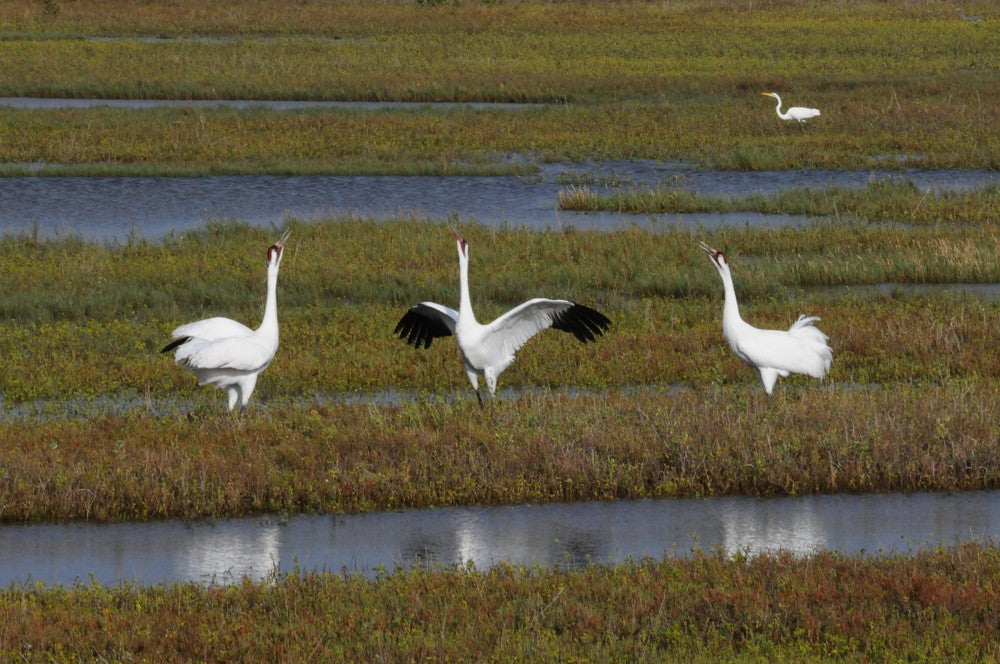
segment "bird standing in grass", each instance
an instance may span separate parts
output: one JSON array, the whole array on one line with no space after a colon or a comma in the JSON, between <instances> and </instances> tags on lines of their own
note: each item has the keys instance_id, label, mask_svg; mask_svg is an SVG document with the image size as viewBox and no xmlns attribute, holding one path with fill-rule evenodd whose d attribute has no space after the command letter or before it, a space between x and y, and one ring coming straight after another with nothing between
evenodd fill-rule
<instances>
[{"instance_id":1,"label":"bird standing in grass","mask_svg":"<svg viewBox=\"0 0 1000 664\"><path fill-rule=\"evenodd\" d=\"M814 108L798 107L791 107L783 114L781 110L782 101L778 93L766 92L761 95L772 97L777 100L776 111L779 118L783 120L794 120L803 123L810 119L821 115L820 111Z\"/></svg>"},{"instance_id":2,"label":"bird standing in grass","mask_svg":"<svg viewBox=\"0 0 1000 664\"><path fill-rule=\"evenodd\" d=\"M460 271L460 311L432 302L420 302L404 314L393 333L416 348L429 346L434 338L455 335L467 375L481 407L483 403L478 384L478 376L484 376L491 395L495 395L498 376L514 361L516 351L539 332L549 327L571 333L582 343L594 340L606 331L611 322L607 317L593 309L570 301L539 298L528 300L486 325L477 322L472 309L468 283L469 244L454 230L459 257Z\"/></svg>"},{"instance_id":3,"label":"bird standing in grass","mask_svg":"<svg viewBox=\"0 0 1000 664\"><path fill-rule=\"evenodd\" d=\"M256 331L236 321L222 317L214 317L179 326L172 333L172 341L162 349L163 353L176 349L175 360L178 364L194 372L202 385L213 385L228 392L228 407L231 412L239 404L241 412L246 406L253 391L259 374L270 364L278 348L279 338L276 291L279 270L285 244L290 234L287 230L282 237L267 249L267 294L262 323Z\"/></svg>"},{"instance_id":4,"label":"bird standing in grass","mask_svg":"<svg viewBox=\"0 0 1000 664\"><path fill-rule=\"evenodd\" d=\"M723 313L723 332L733 351L743 362L759 370L764 389L770 395L778 377L786 377L793 373L799 373L822 379L829 371L833 356L832 350L827 344L828 336L813 325L820 318L801 315L789 330L766 330L753 327L741 318L728 262L725 254L701 242L700 246L708 253L723 282L725 297Z\"/></svg>"}]
</instances>

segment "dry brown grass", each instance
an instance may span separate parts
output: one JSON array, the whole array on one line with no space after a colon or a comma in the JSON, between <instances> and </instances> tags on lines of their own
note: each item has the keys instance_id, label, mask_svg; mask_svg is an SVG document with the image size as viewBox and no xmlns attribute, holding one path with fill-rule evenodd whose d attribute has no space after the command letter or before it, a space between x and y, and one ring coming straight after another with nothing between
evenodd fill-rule
<instances>
[{"instance_id":1,"label":"dry brown grass","mask_svg":"<svg viewBox=\"0 0 1000 664\"><path fill-rule=\"evenodd\" d=\"M499 567L485 574L458 571L388 575L377 580L321 574L293 575L223 588L184 584L155 588L80 586L71 589L11 588L0 592L0 654L13 661L145 660L152 661L413 661L652 662L675 661L991 661L1000 655L995 635L1000 625L996 609L1000 555L995 547L970 545L904 557L862 559L823 554L806 558L779 555L733 560L705 554L688 561L653 561L567 572Z\"/></svg>"},{"instance_id":2,"label":"dry brown grass","mask_svg":"<svg viewBox=\"0 0 1000 664\"><path fill-rule=\"evenodd\" d=\"M769 400L758 388L711 389L664 394L654 390L591 396L528 396L479 408L472 399L458 403L410 403L398 407L348 406L269 408L238 421L230 417L169 418L102 416L88 419L7 424L0 432L0 466L7 469L0 479L0 520L119 520L234 515L265 512L356 511L424 506L701 495L985 489L1000 487L1000 427L994 414L1000 409L1000 393L994 379L945 384L887 385L880 387L786 387Z\"/></svg>"}]
</instances>

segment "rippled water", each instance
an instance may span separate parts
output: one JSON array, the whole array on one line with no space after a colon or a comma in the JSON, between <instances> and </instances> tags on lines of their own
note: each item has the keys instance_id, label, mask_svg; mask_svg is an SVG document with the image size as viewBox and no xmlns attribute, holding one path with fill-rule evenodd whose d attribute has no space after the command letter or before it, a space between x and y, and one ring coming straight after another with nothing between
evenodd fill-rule
<instances>
[{"instance_id":1,"label":"rippled water","mask_svg":"<svg viewBox=\"0 0 1000 664\"><path fill-rule=\"evenodd\" d=\"M593 179L592 190L607 191L612 186L649 186L665 182L702 193L735 196L808 186L864 187L870 176L910 179L920 186L941 190L967 189L1000 183L1000 173L977 171L862 172L858 171L787 171L765 172L701 171L682 165L652 162L621 162L596 164L544 164L538 177L504 176L489 177L367 176L228 176L180 178L127 177L26 177L0 178L0 232L27 233L37 230L44 235L77 235L94 240L121 239L132 233L154 240L170 232L199 228L209 219L232 218L256 225L280 224L287 217L312 218L334 215L354 215L385 220L403 215L437 219L453 216L485 225L557 229L564 227L604 230L638 227L652 231L679 225L690 227L746 226L774 228L806 226L812 222L805 216L749 213L640 215L609 213L577 213L557 211L557 197L565 182Z\"/></svg>"},{"instance_id":2,"label":"rippled water","mask_svg":"<svg viewBox=\"0 0 1000 664\"><path fill-rule=\"evenodd\" d=\"M463 565L471 561L480 570L501 562L530 566L574 568L589 563L611 563L668 556L688 557L694 549L754 554L784 550L802 555L827 550L850 554L910 553L920 548L969 541L994 541L1000 534L1000 491L951 494L911 494L810 496L763 499L746 498L678 499L412 510L355 515L303 515L284 520L259 517L190 524L178 522L12 526L0 527L0 585L36 580L67 585L92 575L103 585L127 580L145 584L187 580L229 582L246 577L260 579L273 571L312 570L359 572L372 577L379 569Z\"/></svg>"}]
</instances>

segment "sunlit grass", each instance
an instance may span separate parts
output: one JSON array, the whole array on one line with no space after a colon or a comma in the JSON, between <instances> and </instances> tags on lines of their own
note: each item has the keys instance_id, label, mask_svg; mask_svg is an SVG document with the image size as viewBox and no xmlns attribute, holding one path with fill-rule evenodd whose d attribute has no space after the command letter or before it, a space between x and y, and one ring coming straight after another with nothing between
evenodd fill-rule
<instances>
[{"instance_id":1,"label":"sunlit grass","mask_svg":"<svg viewBox=\"0 0 1000 664\"><path fill-rule=\"evenodd\" d=\"M997 167L999 106L995 72L1000 65L995 35L987 26L963 22L949 2L887 3L862 0L826 6L802 2L771 4L694 0L677 3L450 3L444 7L423 7L415 3L240 3L239 7L204 6L188 1L155 9L138 2L105 10L105 3L60 3L60 12L46 16L41 4L18 0L0 7L0 62L5 72L0 94L49 96L556 102L552 108L512 112L397 111L382 113L219 111L116 113L109 111L0 111L0 160L10 174L22 163L43 162L91 171L174 174L191 168L203 173L264 172L484 172L503 163L502 154L525 153L543 159L682 159L710 167L748 169L808 167ZM780 90L788 102L820 107L824 115L806 127L783 125L760 91ZM96 41L79 38L94 35L211 35L217 40Z\"/></svg>"},{"instance_id":2,"label":"sunlit grass","mask_svg":"<svg viewBox=\"0 0 1000 664\"><path fill-rule=\"evenodd\" d=\"M452 402L431 398L390 406L336 404L255 406L240 421L222 411L200 410L195 416L130 414L8 423L0 431L0 462L6 470L0 479L0 521L161 519L277 513L362 511L414 507L650 497L988 489L1000 487L1000 390L993 378L864 386L821 385L788 380L769 399L758 386L707 387L667 392L654 389L576 396L541 393L479 407L473 397Z\"/></svg>"},{"instance_id":3,"label":"sunlit grass","mask_svg":"<svg viewBox=\"0 0 1000 664\"><path fill-rule=\"evenodd\" d=\"M731 212L735 211L803 215L833 219L845 218L866 221L892 221L910 223L962 223L996 225L1000 208L1000 189L994 186L972 191L934 191L920 188L910 181L871 180L865 188L792 189L767 195L758 194L729 198L699 194L679 187L636 189L598 194L583 186L565 189L559 192L559 207L564 210L583 211L611 211L643 214L658 213Z\"/></svg>"},{"instance_id":4,"label":"sunlit grass","mask_svg":"<svg viewBox=\"0 0 1000 664\"><path fill-rule=\"evenodd\" d=\"M15 174L27 164L40 163L52 173L71 165L86 174L100 172L100 167L128 174L221 173L391 173L410 174L497 173L510 169L509 155L520 155L522 160L642 159L685 160L703 167L751 170L801 168L997 168L1000 134L989 130L1000 119L991 107L977 110L983 117L942 113L936 101L916 100L907 118L879 112L831 112L824 125L804 129L779 125L752 101L743 97L723 107L718 99L694 99L677 102L553 106L513 111L457 109L318 110L158 109L134 110L110 108L43 110L0 109L0 129L5 137L0 152L5 172ZM884 134L884 124L891 123L897 133Z\"/></svg>"},{"instance_id":5,"label":"sunlit grass","mask_svg":"<svg viewBox=\"0 0 1000 664\"><path fill-rule=\"evenodd\" d=\"M1000 282L997 233L991 228L907 228L824 226L802 231L727 230L696 234L679 228L661 233L538 232L465 226L463 231L471 244L473 298L480 320L489 320L531 296L563 297L595 307L609 315L614 323L607 337L584 348L567 335L548 332L529 342L501 381L501 386L572 386L598 388L649 383L680 383L703 386L725 381L755 385L759 377L730 354L721 336L722 283L696 241L701 237L728 251L745 318L758 326L785 328L801 313L819 315L836 351L832 379L844 383L888 382L1000 375L1000 357L990 351L1000 315L996 304L973 298L836 296L820 287L889 282ZM151 243L137 241L112 247L73 240L0 239L0 251L13 257L0 290L0 355L0 390L7 402L97 397L122 391L191 397L205 393L192 377L159 352L175 325L219 314L256 326L260 320L264 290L264 251L280 232L228 224ZM281 349L257 387L259 399L289 398L318 392L465 389L466 381L453 341L445 338L426 350L414 350L391 334L406 308L426 299L457 307L457 261L452 234L444 225L417 221L377 222L330 220L309 224L295 223L278 288Z\"/></svg>"},{"instance_id":6,"label":"sunlit grass","mask_svg":"<svg viewBox=\"0 0 1000 664\"><path fill-rule=\"evenodd\" d=\"M117 5L110 23L101 10L104 3L67 3L66 16L40 17L38 5L22 0L5 5L0 24L8 39L0 42L0 58L7 72L0 90L6 95L141 97L560 101L680 98L703 93L708 80L714 94L730 95L776 88L811 95L877 86L898 88L896 95L867 101L871 107L903 106L914 90L934 91L936 82L947 81L949 89L987 81L999 62L991 31L963 23L948 3L927 3L917 9L906 3L855 2L825 7L807 3L756 6L698 1L668 4L637 2L614 5L534 2L462 3L429 9L414 3L276 3L272 9L251 2L235 10L200 7L190 1L152 12L140 3ZM191 34L239 36L235 40L158 42L80 40L59 35ZM759 98L754 100L762 110L771 106Z\"/></svg>"},{"instance_id":7,"label":"sunlit grass","mask_svg":"<svg viewBox=\"0 0 1000 664\"><path fill-rule=\"evenodd\" d=\"M772 662L905 660L948 661L988 661L997 657L995 599L1000 571L1000 555L994 546L966 545L903 556L860 558L823 554L801 558L783 554L747 558L702 554L691 560L638 561L619 566L556 571L502 566L481 574L463 570L386 574L375 580L336 574L291 574L225 587L185 583L149 588L82 583L70 588L19 586L0 591L0 650L14 659L75 660L81 659L229 661L247 653L266 661L599 661L666 662L768 661Z\"/></svg>"}]
</instances>

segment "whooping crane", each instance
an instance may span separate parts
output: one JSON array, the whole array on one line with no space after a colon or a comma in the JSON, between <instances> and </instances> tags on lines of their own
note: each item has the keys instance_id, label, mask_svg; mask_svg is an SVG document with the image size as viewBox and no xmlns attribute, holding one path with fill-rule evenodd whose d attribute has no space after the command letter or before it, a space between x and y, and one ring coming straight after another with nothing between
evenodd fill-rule
<instances>
[{"instance_id":1,"label":"whooping crane","mask_svg":"<svg viewBox=\"0 0 1000 664\"><path fill-rule=\"evenodd\" d=\"M801 123L805 123L805 121L814 117L821 115L820 111L814 108L798 107L790 107L784 115L780 110L782 103L780 96L777 93L767 92L765 93L760 93L764 96L769 96L777 99L776 112L779 118L783 120L795 120Z\"/></svg>"},{"instance_id":2,"label":"whooping crane","mask_svg":"<svg viewBox=\"0 0 1000 664\"><path fill-rule=\"evenodd\" d=\"M258 376L272 361L279 344L276 290L279 270L285 244L290 234L288 230L267 251L267 293L262 323L256 331L236 321L222 317L215 317L194 322L177 327L172 333L172 341L162 349L163 353L176 349L175 360L178 364L194 372L202 385L213 385L228 392L228 408L231 412L239 402L241 412L245 408L254 389Z\"/></svg>"},{"instance_id":3,"label":"whooping crane","mask_svg":"<svg viewBox=\"0 0 1000 664\"><path fill-rule=\"evenodd\" d=\"M460 307L459 312L434 302L421 302L405 313L394 330L399 337L416 348L429 346L434 338L455 335L467 375L481 407L483 403L478 384L478 376L484 376L491 395L495 395L498 376L514 361L516 351L539 332L549 327L571 333L582 343L592 341L607 330L611 322L606 316L591 308L565 300L534 298L523 303L486 325L477 322L472 309L468 281L468 244L454 229L459 258L460 276Z\"/></svg>"},{"instance_id":4,"label":"whooping crane","mask_svg":"<svg viewBox=\"0 0 1000 664\"><path fill-rule=\"evenodd\" d=\"M793 373L801 373L822 379L830 369L833 355L832 350L827 344L828 337L812 324L820 318L801 315L788 331L759 329L748 324L741 318L728 262L725 254L701 242L700 246L708 253L723 281L725 296L723 312L723 332L733 351L743 362L759 370L764 389L770 395L778 377L786 377Z\"/></svg>"}]
</instances>

